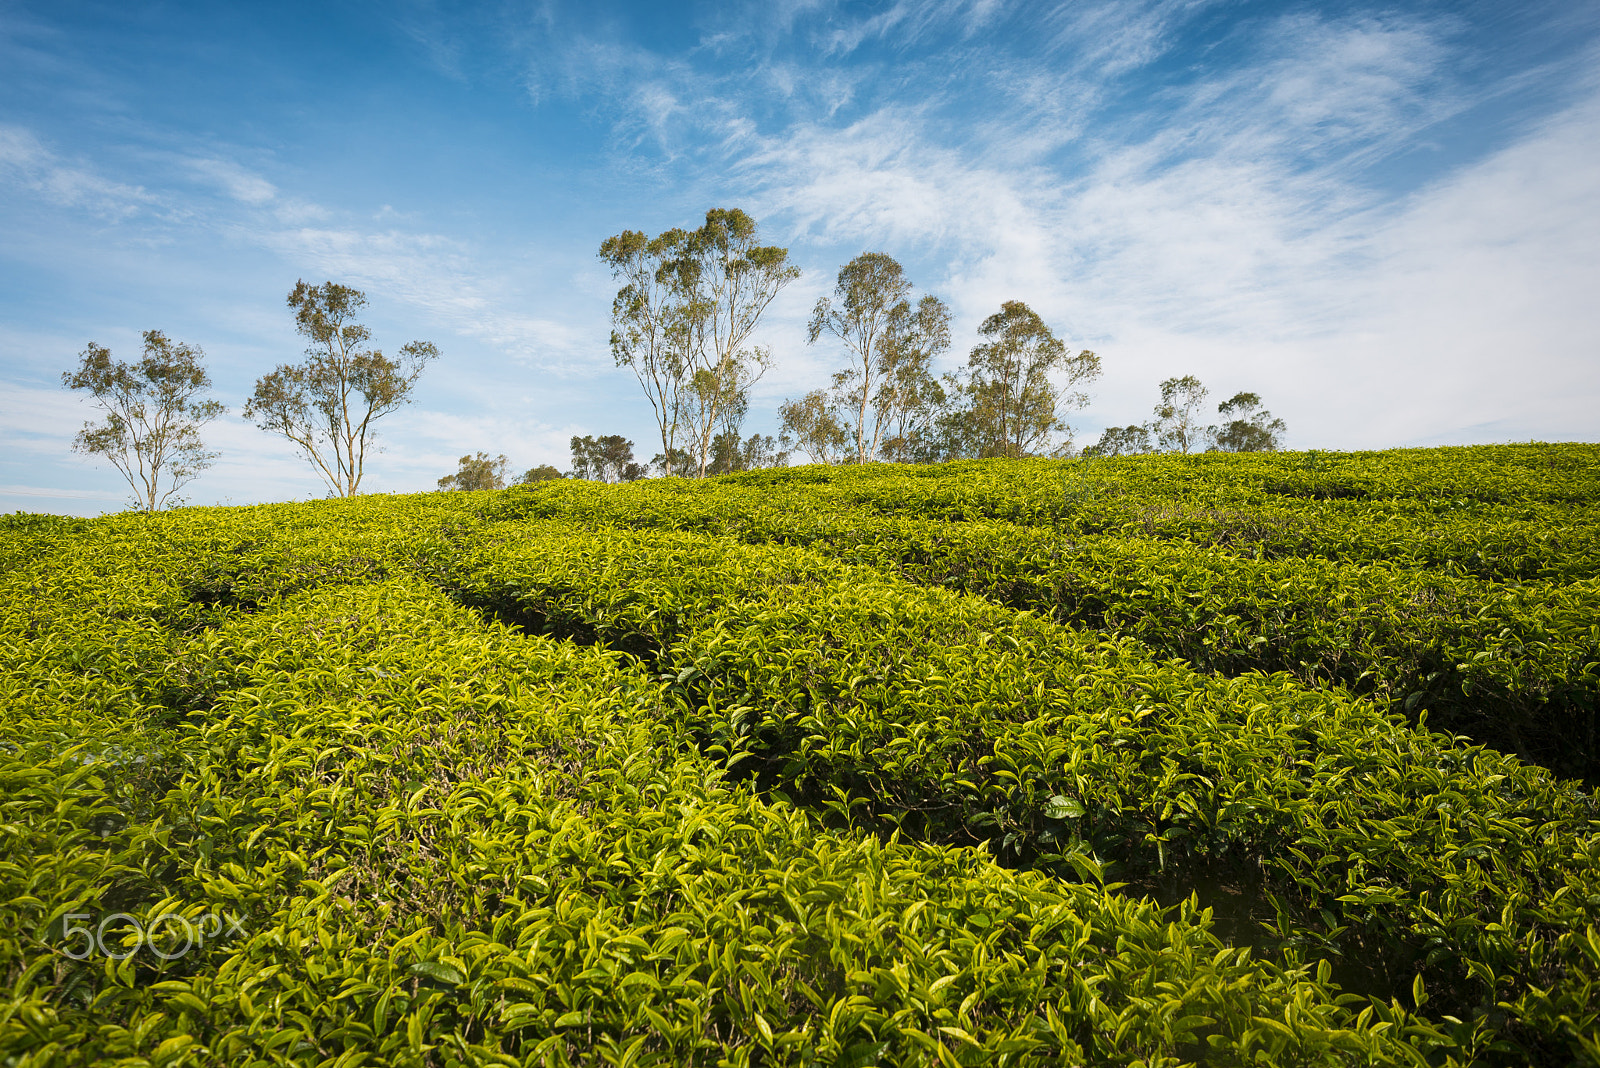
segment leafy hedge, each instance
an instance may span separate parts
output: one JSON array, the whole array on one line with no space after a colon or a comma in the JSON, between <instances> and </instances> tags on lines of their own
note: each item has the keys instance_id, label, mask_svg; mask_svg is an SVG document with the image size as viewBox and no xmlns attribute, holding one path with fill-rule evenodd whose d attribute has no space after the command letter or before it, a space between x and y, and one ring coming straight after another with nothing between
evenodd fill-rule
<instances>
[{"instance_id":1,"label":"leafy hedge","mask_svg":"<svg viewBox=\"0 0 1600 1068\"><path fill-rule=\"evenodd\" d=\"M1349 1054L1391 1060L1440 1040L1431 1027L1393 1006L1353 1015L1323 972L1281 967L1222 944L1193 903L1170 909L1102 889L1002 870L980 854L826 831L795 806L764 802L693 751L653 678L616 652L524 635L454 605L419 578L348 583L349 569L293 532L229 579L266 596L247 609L204 606L202 627L185 615L193 550L209 532L170 522L122 546L130 556L156 542L171 546L175 567L88 579L87 557L47 560L23 581L52 589L54 631L18 598L8 614L6 694L4 928L0 960L9 993L0 1016L0 1048L13 1064L156 1063L627 1063L1131 1062L1215 1051L1230 1063L1262 1053L1287 1063L1336 1063ZM126 916L105 931L120 956L137 922L154 929L162 916L201 920L216 911L239 929L197 951L72 961L68 916ZM162 629L186 679L204 679L205 707L149 704L170 687L172 661L152 671ZM88 659L58 655L91 612L105 620ZM317 579L280 562L318 556ZM292 593L268 595L269 575Z\"/></svg>"},{"instance_id":2,"label":"leafy hedge","mask_svg":"<svg viewBox=\"0 0 1600 1068\"><path fill-rule=\"evenodd\" d=\"M1494 650L1482 605L1537 654L1481 656L1472 694L1528 695L1589 654L1576 623L1594 583L1580 532L1597 487L1582 449L1522 447L1494 452L1119 463L1092 470L1036 461L754 473L706 484L581 485L67 521L11 516L0 528L0 1058L7 1064L1447 1064L1600 1063L1600 814L1593 791L1501 753L1407 723L1400 691L1419 628L1440 625L1463 654ZM1567 508L1574 516L1543 578L1505 510L1505 573L1358 555L1355 523L1301 561L1288 544L1256 554L1212 533L1233 522L1213 501L1273 498L1305 513L1385 500L1414 527L1468 535L1423 498L1450 491L1471 509ZM1171 621L1231 583L1280 608L1284 627L1251 646L1214 615ZM1360 632L1347 655L1381 682L1352 682L1332 668L1262 673L1294 632L1314 654ZM1338 587L1364 630L1313 628L1314 591ZM1058 596L1074 575L1112 610L1067 611ZM1413 576L1458 593L1403 614ZM87 924L112 954L79 959Z\"/></svg>"},{"instance_id":3,"label":"leafy hedge","mask_svg":"<svg viewBox=\"0 0 1600 1068\"><path fill-rule=\"evenodd\" d=\"M671 481L611 492L588 484L551 487L504 501L495 515L565 518L591 525L720 534L753 543L800 544L921 583L964 590L1080 626L1139 639L1160 654L1182 657L1201 670L1229 673L1287 671L1309 686L1342 685L1402 712L1568 774L1600 785L1600 528L1597 511L1540 501L1515 506L1546 509L1535 519L1493 526L1467 499L1407 499L1403 517L1386 511L1354 517L1366 547L1356 552L1343 534L1323 536L1330 501L1315 500L1301 520L1294 558L1272 548L1261 485L1282 486L1258 473L1277 463L1280 478L1314 478L1285 458L1233 458L1253 482L1213 457L1155 458L1143 468L1095 463L948 466L904 475L886 468L820 473L830 481L779 482L759 471L708 495ZM1543 553L1555 578L1503 580L1505 570L1521 574L1530 553ZM1174 497L1173 483L1202 500L1229 501L1224 511ZM1493 579L1430 558L1438 553L1494 572ZM1511 490L1485 476L1479 491L1497 500ZM1208 530L1181 518L1209 510ZM1383 508L1395 509L1399 487L1388 486ZM1169 520L1151 522L1151 508L1161 508Z\"/></svg>"},{"instance_id":4,"label":"leafy hedge","mask_svg":"<svg viewBox=\"0 0 1600 1068\"><path fill-rule=\"evenodd\" d=\"M1098 641L970 597L888 581L805 550L745 546L675 533L584 532L534 526L485 547L478 561L458 551L456 580L469 603L514 607L558 632L582 622L609 642L651 647L708 749L783 796L849 821L943 843L989 842L1005 860L1075 878L1109 877L1158 896L1201 892L1247 935L1279 952L1337 961L1342 981L1387 998L1421 981L1452 1017L1507 1012L1507 1028L1538 1049L1555 1036L1585 1034L1597 1018L1592 981L1549 1000L1544 990L1553 975L1593 973L1588 927L1600 897L1600 810L1594 798L1515 760L1410 728L1366 702L1303 687L1283 675L1215 679L1152 658L1136 643Z\"/></svg>"}]
</instances>

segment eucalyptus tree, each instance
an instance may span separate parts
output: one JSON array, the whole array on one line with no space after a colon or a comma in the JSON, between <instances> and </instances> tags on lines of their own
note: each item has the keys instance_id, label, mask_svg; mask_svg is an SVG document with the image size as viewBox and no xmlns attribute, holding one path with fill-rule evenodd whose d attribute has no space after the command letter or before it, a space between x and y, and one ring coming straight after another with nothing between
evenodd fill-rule
<instances>
[{"instance_id":1,"label":"eucalyptus tree","mask_svg":"<svg viewBox=\"0 0 1600 1068\"><path fill-rule=\"evenodd\" d=\"M143 358L136 364L114 361L110 350L91 342L81 354L77 369L61 374L64 387L88 391L105 413L103 422L86 422L73 440L74 451L106 457L129 483L137 510L152 512L177 501L176 492L210 464L218 454L206 451L198 430L226 410L219 402L201 397L212 383L202 363L204 352L198 347L170 341L161 331L151 330L143 333Z\"/></svg>"},{"instance_id":2,"label":"eucalyptus tree","mask_svg":"<svg viewBox=\"0 0 1600 1068\"><path fill-rule=\"evenodd\" d=\"M492 458L484 452L480 451L475 454L463 455L458 461L458 469L455 473L438 479L438 488L442 491L496 490L505 488L505 482L509 461L504 454Z\"/></svg>"},{"instance_id":3,"label":"eucalyptus tree","mask_svg":"<svg viewBox=\"0 0 1600 1068\"><path fill-rule=\"evenodd\" d=\"M849 440L847 429L841 421L837 405L827 390L812 390L799 400L787 400L780 406L779 413L784 441L792 441L814 464L836 464L843 460Z\"/></svg>"},{"instance_id":4,"label":"eucalyptus tree","mask_svg":"<svg viewBox=\"0 0 1600 1068\"><path fill-rule=\"evenodd\" d=\"M833 296L824 295L816 302L808 328L808 343L814 344L825 331L840 340L851 356L851 364L836 376L835 391L842 392L853 415L848 424L855 446L857 463L866 463L876 457L884 422L881 411L869 422L869 411L874 405L883 375L886 352L892 348L890 339L899 320L909 317L909 301L912 285L899 262L882 252L865 252L839 269Z\"/></svg>"},{"instance_id":5,"label":"eucalyptus tree","mask_svg":"<svg viewBox=\"0 0 1600 1068\"><path fill-rule=\"evenodd\" d=\"M817 422L817 400L809 395L791 410L805 414L814 428L836 423L853 445L856 463L868 463L885 453L894 459L905 459L945 398L931 372L931 360L949 347L949 310L937 297L925 296L913 307L912 284L897 261L880 251L860 254L839 270L833 295L818 298L808 326L808 343L813 344L826 332L838 340L850 355L850 364L835 374L825 402L831 410L827 421ZM815 443L825 446L826 434Z\"/></svg>"},{"instance_id":6,"label":"eucalyptus tree","mask_svg":"<svg viewBox=\"0 0 1600 1068\"><path fill-rule=\"evenodd\" d=\"M760 245L757 222L741 209L711 209L701 227L692 231L672 229L652 239L638 231L626 231L601 243L600 256L623 284L613 303L612 351L617 364L633 369L655 411L663 442L659 461L667 475L677 467L676 458L687 453L701 478L705 476L718 428L726 433L748 399L749 388L771 364L771 350L750 343L763 313L784 287L800 275L785 248Z\"/></svg>"},{"instance_id":7,"label":"eucalyptus tree","mask_svg":"<svg viewBox=\"0 0 1600 1068\"><path fill-rule=\"evenodd\" d=\"M769 435L755 434L742 440L738 432L723 431L714 438L711 462L708 466L708 474L719 475L743 471L786 466L788 459L787 440L779 440Z\"/></svg>"},{"instance_id":8,"label":"eucalyptus tree","mask_svg":"<svg viewBox=\"0 0 1600 1068\"><path fill-rule=\"evenodd\" d=\"M243 413L265 431L280 434L295 445L316 470L334 497L352 497L358 493L367 454L376 440L373 422L409 402L416 382L428 364L440 355L431 342L413 341L403 346L397 359L386 358L380 350L367 348L371 332L355 318L367 299L361 291L329 281L317 287L300 280L286 301L295 311L296 331L310 341L303 364L284 365L258 380Z\"/></svg>"},{"instance_id":9,"label":"eucalyptus tree","mask_svg":"<svg viewBox=\"0 0 1600 1068\"><path fill-rule=\"evenodd\" d=\"M513 485L527 485L545 481L559 480L564 477L561 471L552 464L541 464L527 470L513 480Z\"/></svg>"},{"instance_id":10,"label":"eucalyptus tree","mask_svg":"<svg viewBox=\"0 0 1600 1068\"><path fill-rule=\"evenodd\" d=\"M764 312L783 288L799 277L800 270L789 262L788 249L760 244L757 222L741 209L711 209L701 227L687 235L680 254L668 264L683 312L678 325L684 337L683 348L692 366L690 385L694 400L691 439L700 477L705 476L713 440L726 408L747 400L749 389L771 364L771 350L750 344Z\"/></svg>"},{"instance_id":11,"label":"eucalyptus tree","mask_svg":"<svg viewBox=\"0 0 1600 1068\"><path fill-rule=\"evenodd\" d=\"M1209 392L1193 374L1165 379L1160 385L1161 400L1153 410L1155 419L1151 426L1160 449L1187 454L1204 442L1207 429L1199 424L1200 411Z\"/></svg>"},{"instance_id":12,"label":"eucalyptus tree","mask_svg":"<svg viewBox=\"0 0 1600 1068\"><path fill-rule=\"evenodd\" d=\"M1123 427L1114 426L1106 428L1097 442L1083 450L1084 456L1103 456L1138 455L1151 452L1150 427L1142 424L1136 424Z\"/></svg>"},{"instance_id":13,"label":"eucalyptus tree","mask_svg":"<svg viewBox=\"0 0 1600 1068\"><path fill-rule=\"evenodd\" d=\"M701 309L685 306L685 295L678 285L682 274L668 266L683 254L688 231L673 228L652 239L641 231L627 230L602 242L598 255L622 284L613 301L610 346L616 365L629 367L637 377L654 411L662 443L660 460L664 476L674 474L674 459L682 455L680 436L692 363L690 352L697 337Z\"/></svg>"},{"instance_id":14,"label":"eucalyptus tree","mask_svg":"<svg viewBox=\"0 0 1600 1068\"><path fill-rule=\"evenodd\" d=\"M948 392L932 372L932 360L950 347L950 311L941 300L929 294L896 320L888 341L875 408L883 436L879 455L898 462L914 462L928 451L939 417L948 404Z\"/></svg>"},{"instance_id":15,"label":"eucalyptus tree","mask_svg":"<svg viewBox=\"0 0 1600 1068\"><path fill-rule=\"evenodd\" d=\"M1241 452L1276 451L1282 447L1283 437L1287 428L1285 422L1263 408L1261 399L1257 393L1242 391L1217 406L1219 413L1231 419L1219 427L1208 428L1212 449L1218 451Z\"/></svg>"},{"instance_id":16,"label":"eucalyptus tree","mask_svg":"<svg viewBox=\"0 0 1600 1068\"><path fill-rule=\"evenodd\" d=\"M571 437L573 470L569 477L611 483L635 481L645 476L647 468L635 461L633 453L634 443L621 435L591 436Z\"/></svg>"},{"instance_id":17,"label":"eucalyptus tree","mask_svg":"<svg viewBox=\"0 0 1600 1068\"><path fill-rule=\"evenodd\" d=\"M1033 454L1058 433L1065 433L1070 444L1071 427L1059 413L1085 406L1089 398L1083 387L1101 375L1100 357L1086 349L1074 355L1042 319L1022 301L1008 301L980 326L980 334L988 340L972 349L964 377L951 381L967 400L966 426L974 438L970 446L978 455L1019 457Z\"/></svg>"}]
</instances>

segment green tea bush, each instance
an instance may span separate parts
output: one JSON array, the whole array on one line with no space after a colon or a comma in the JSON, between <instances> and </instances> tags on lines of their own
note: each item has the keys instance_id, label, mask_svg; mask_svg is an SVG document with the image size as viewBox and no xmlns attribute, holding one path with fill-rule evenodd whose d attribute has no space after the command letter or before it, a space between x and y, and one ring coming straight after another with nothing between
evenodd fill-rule
<instances>
[{"instance_id":1,"label":"green tea bush","mask_svg":"<svg viewBox=\"0 0 1600 1068\"><path fill-rule=\"evenodd\" d=\"M1459 511L1474 500L1421 501L1397 496L1404 487L1386 483L1383 507L1431 508L1398 523L1388 511L1352 519L1371 551L1352 551L1348 539L1293 558L1264 549L1273 526L1260 484L1239 477L1287 458L1154 458L1147 469L1101 463L953 465L906 474L889 467L834 471L788 485L767 471L735 476L716 493L692 493L688 483L667 479L611 493L595 485L556 488L509 499L494 514L554 517L617 529L667 529L735 537L748 542L798 544L923 583L964 590L1104 632L1138 638L1161 654L1183 657L1199 669L1224 673L1287 671L1312 687L1333 683L1379 698L1397 710L1569 774L1600 784L1600 583L1595 579L1600 540L1592 506L1583 520L1549 514L1570 505L1533 501L1547 513L1512 530L1518 551L1486 543L1483 516ZM1209 531L1151 522L1151 508L1192 512L1197 504L1174 497L1173 483L1198 498L1229 502ZM1560 578L1502 581L1530 555L1559 547L1571 549L1548 568ZM1434 546L1451 561L1477 562L1492 578L1395 547ZM1321 529L1329 502L1317 501L1301 530Z\"/></svg>"},{"instance_id":2,"label":"green tea bush","mask_svg":"<svg viewBox=\"0 0 1600 1068\"><path fill-rule=\"evenodd\" d=\"M1519 715L1518 730L1566 739L1592 686L1594 450L1574 445L1408 453L813 468L615 487L569 482L501 493L439 494L77 520L0 519L0 1061L7 1065L147 1064L1599 1064L1598 802L1581 784L1432 728L1449 715ZM1444 674L1408 690L1433 655Z\"/></svg>"},{"instance_id":3,"label":"green tea bush","mask_svg":"<svg viewBox=\"0 0 1600 1068\"><path fill-rule=\"evenodd\" d=\"M946 843L988 842L1003 858L1073 877L1119 879L1147 892L1177 896L1199 889L1249 928L1264 920L1273 948L1342 962L1345 981L1388 994L1422 981L1455 1017L1500 1006L1516 1030L1567 1032L1549 1019L1542 992L1551 975L1592 968L1586 926L1599 900L1600 814L1593 798L1512 759L1412 729L1370 704L1278 676L1217 679L1153 659L1136 643L1103 643L978 599L896 583L803 550L724 544L719 575L715 541L670 534L530 529L468 568L464 583L485 600L513 597L548 618L588 618L612 636L639 636L666 652L657 659L710 750L772 791L852 822Z\"/></svg>"},{"instance_id":4,"label":"green tea bush","mask_svg":"<svg viewBox=\"0 0 1600 1068\"><path fill-rule=\"evenodd\" d=\"M23 747L4 763L10 829L27 835L1 874L10 883L8 929L34 934L5 944L13 1011L0 1039L18 1063L90 1063L110 1058L229 1063L371 1059L401 1063L558 1063L627 1057L631 1063L909 1061L976 1063L1090 1058L1109 1063L1216 1048L1230 1061L1261 1051L1290 1063L1333 1063L1347 1055L1404 1056L1394 1025L1414 1042L1439 1042L1434 1030L1395 1009L1353 1021L1323 974L1279 968L1223 946L1193 903L1171 910L1097 889L1000 871L979 855L821 832L793 806L774 807L728 785L661 720L659 688L613 654L491 627L415 583L337 588L226 622L205 638L205 654L233 665L236 684L204 715L166 733L166 758L181 768L159 785L124 780L88 741L65 751ZM170 962L138 954L94 968L63 959L64 917L115 909L131 920L227 914L237 936Z\"/></svg>"}]
</instances>

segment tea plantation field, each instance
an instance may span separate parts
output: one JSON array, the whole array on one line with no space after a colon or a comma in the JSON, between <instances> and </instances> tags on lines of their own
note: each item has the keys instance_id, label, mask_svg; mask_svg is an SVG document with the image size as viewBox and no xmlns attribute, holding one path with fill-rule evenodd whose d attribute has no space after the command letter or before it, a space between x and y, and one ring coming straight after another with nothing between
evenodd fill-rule
<instances>
[{"instance_id":1,"label":"tea plantation field","mask_svg":"<svg viewBox=\"0 0 1600 1068\"><path fill-rule=\"evenodd\" d=\"M1217 455L792 469L613 486L563 480L495 493L439 493L78 520L18 514L0 521L0 1060L4 1065L1559 1065L1600 1063L1600 445L1528 445L1350 454Z\"/></svg>"}]
</instances>

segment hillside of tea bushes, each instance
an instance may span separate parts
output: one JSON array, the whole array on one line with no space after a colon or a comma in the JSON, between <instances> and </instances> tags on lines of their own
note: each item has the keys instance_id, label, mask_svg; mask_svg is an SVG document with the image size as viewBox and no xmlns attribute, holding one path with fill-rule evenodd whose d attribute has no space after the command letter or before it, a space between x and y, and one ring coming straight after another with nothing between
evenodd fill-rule
<instances>
[{"instance_id":1,"label":"hillside of tea bushes","mask_svg":"<svg viewBox=\"0 0 1600 1068\"><path fill-rule=\"evenodd\" d=\"M6 1065L1177 1065L1600 1064L1600 445L1530 445L1349 454L1218 455L756 471L710 481L552 482L502 492L430 494L77 520L20 514L0 521L0 1059Z\"/></svg>"}]
</instances>

